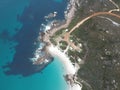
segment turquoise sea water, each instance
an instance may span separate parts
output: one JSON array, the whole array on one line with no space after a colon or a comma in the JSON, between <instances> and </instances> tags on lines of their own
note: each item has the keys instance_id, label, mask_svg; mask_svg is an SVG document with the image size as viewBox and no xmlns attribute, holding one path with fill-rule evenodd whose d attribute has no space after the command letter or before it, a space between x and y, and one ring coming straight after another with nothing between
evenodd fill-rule
<instances>
[{"instance_id":1,"label":"turquoise sea water","mask_svg":"<svg viewBox=\"0 0 120 90\"><path fill-rule=\"evenodd\" d=\"M60 3L64 1L62 0L53 0Z\"/></svg>"},{"instance_id":2,"label":"turquoise sea water","mask_svg":"<svg viewBox=\"0 0 120 90\"><path fill-rule=\"evenodd\" d=\"M68 2L65 0L15 0L0 0L0 90L66 90L67 86L67 85L63 77L64 73L63 67L61 62L60 62L58 58L55 58L53 62L45 68L42 72L34 70L31 66L29 62L29 58L33 57L33 55L35 48L37 48L34 44L34 43L38 36L40 25L45 22L44 17L44 16L49 14L50 12L57 11L59 15L54 19L64 19L64 11Z\"/></svg>"},{"instance_id":3,"label":"turquoise sea water","mask_svg":"<svg viewBox=\"0 0 120 90\"><path fill-rule=\"evenodd\" d=\"M6 77L1 71L3 70L0 70L0 90L66 90L67 86L65 81L64 80L63 76L64 74L64 70L62 69L62 65L57 58L54 59L56 60L52 63L40 73L36 74L33 75L28 77L14 76L8 76Z\"/></svg>"}]
</instances>

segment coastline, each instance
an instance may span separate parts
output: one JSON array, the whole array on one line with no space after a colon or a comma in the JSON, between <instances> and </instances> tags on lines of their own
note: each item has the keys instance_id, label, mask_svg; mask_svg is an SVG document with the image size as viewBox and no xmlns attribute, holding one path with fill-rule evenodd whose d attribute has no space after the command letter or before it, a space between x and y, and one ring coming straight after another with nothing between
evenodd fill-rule
<instances>
[{"instance_id":1,"label":"coastline","mask_svg":"<svg viewBox=\"0 0 120 90\"><path fill-rule=\"evenodd\" d=\"M75 3L79 1L75 0L77 1L71 0L70 1L71 4L69 6L69 4L67 5L71 8L69 8L67 13L67 10L65 16L66 16L65 21L64 23L58 25L58 26L53 24L52 28L45 32L43 33L46 34L42 37L43 42L47 43L46 44L46 51L51 54L52 57L57 56L63 64L64 66L65 71L66 73L65 78L68 84L69 88L68 90L82 90L82 86L81 83L76 80L78 80L77 77L77 73L80 67L77 65L76 67L76 64L79 64L75 62L76 63L72 63L67 55L67 53L66 55L64 51L63 53L64 48L63 50L59 49L60 48L56 45L53 45L54 41L53 43L52 40L50 42L51 37L58 31L62 29L67 28L73 19L74 17L75 19L75 11L77 10L75 4ZM116 15L110 12L100 12L96 13L91 15L92 16L87 17L81 21L75 26L71 30L69 33L69 34L75 29L83 23L89 19L95 16L103 14L111 14L111 15L119 17L119 16ZM58 43L59 45L59 41L58 39ZM63 38L62 36L61 38ZM67 34L66 35L67 37ZM69 48L69 45L68 46Z\"/></svg>"},{"instance_id":2,"label":"coastline","mask_svg":"<svg viewBox=\"0 0 120 90\"><path fill-rule=\"evenodd\" d=\"M56 32L62 29L63 28L67 28L71 22L74 17L76 9L76 3L80 4L78 2L78 0L73 1L75 0L69 0L68 6L67 7L67 11L64 12L66 12L65 15L65 23L60 25L57 27L51 27L51 29L48 29L50 30L44 32L44 33L41 34L39 38L45 43L46 43L45 47L44 45L45 51L46 52L50 54L52 55L50 56L54 56L54 55L60 58L66 69L70 69L65 73L70 74L75 74L76 72L75 68L72 64L72 63L69 59L69 58L65 53L60 50L59 49L58 47L53 45L50 40L51 36L53 36L55 33ZM69 63L69 67L68 64L67 63ZM71 71L72 69L72 73Z\"/></svg>"},{"instance_id":3,"label":"coastline","mask_svg":"<svg viewBox=\"0 0 120 90\"><path fill-rule=\"evenodd\" d=\"M68 57L55 46L51 45L47 47L47 50L53 57L56 56L59 58L64 65L64 66L66 73L66 74L70 74L74 75L75 74L77 70L76 69L72 64Z\"/></svg>"},{"instance_id":4,"label":"coastline","mask_svg":"<svg viewBox=\"0 0 120 90\"><path fill-rule=\"evenodd\" d=\"M66 81L68 84L69 89L67 90L81 90L82 88L81 82L80 84L77 80L77 72L79 68L79 67L80 66L76 65L78 63L74 63L76 64L74 65L73 64L70 60L68 56L63 52L61 50L60 51L58 47L53 45L50 40L51 36L52 36L54 35L56 31L61 30L63 28L67 28L71 22L74 17L76 9L76 3L78 3L78 0L74 1L75 0L70 0L67 8L68 8L65 14L65 23L57 27L54 27L49 30L49 32L46 31L44 36L41 38L43 38L43 42L47 43L46 47L46 51L51 54L52 57L57 56L63 64L65 71L66 75L65 76Z\"/></svg>"},{"instance_id":5,"label":"coastline","mask_svg":"<svg viewBox=\"0 0 120 90\"><path fill-rule=\"evenodd\" d=\"M75 15L75 11L78 9L76 9L76 5L77 3L79 7L79 5L78 0L69 0L69 2L67 6L67 10L64 12L65 16L65 22L60 25L54 27L54 25L50 30L49 28L50 33L49 31L49 36L53 36L55 32L62 29L63 28L67 28L71 22Z\"/></svg>"},{"instance_id":6,"label":"coastline","mask_svg":"<svg viewBox=\"0 0 120 90\"><path fill-rule=\"evenodd\" d=\"M53 45L51 41L50 40L51 38L55 33L56 32L62 29L63 28L67 28L75 16L75 11L77 10L76 5L76 3L79 7L79 5L78 1L80 0L69 0L69 3L68 3L66 11L64 12L65 14L65 22L58 22L58 26L54 21L50 27L49 25L49 28L42 33L40 33L40 35L38 39L45 44L42 48L43 49L38 49L38 53L35 54L35 55L37 59L32 62L35 63L33 62L37 63L39 66L39 62L41 62L41 60L46 64L46 62L44 62L47 59L45 58L40 59L38 58L42 56L39 55L39 52L44 51L46 53L45 56L48 54L50 54L50 56L55 57L56 55L63 64L65 70L65 74L67 75L64 76L66 81L68 84L69 89L67 90L81 90L82 86L81 83L80 83L76 80L78 79L77 76L77 72L79 68L78 64L76 63L73 64L70 60L68 56L63 52L60 50L59 49L57 46ZM47 63L49 62L48 60ZM37 56L38 55L40 56Z\"/></svg>"},{"instance_id":7,"label":"coastline","mask_svg":"<svg viewBox=\"0 0 120 90\"><path fill-rule=\"evenodd\" d=\"M52 44L46 47L46 48L49 53L52 53L50 54L54 57L57 56L63 64L65 71L65 75L66 73L65 78L68 84L69 89L67 90L81 90L82 86L80 83L78 84L75 78L77 78L76 74L79 68L79 67L74 66L71 61L70 61L68 56L63 52L60 51L57 47L58 46L53 46Z\"/></svg>"}]
</instances>

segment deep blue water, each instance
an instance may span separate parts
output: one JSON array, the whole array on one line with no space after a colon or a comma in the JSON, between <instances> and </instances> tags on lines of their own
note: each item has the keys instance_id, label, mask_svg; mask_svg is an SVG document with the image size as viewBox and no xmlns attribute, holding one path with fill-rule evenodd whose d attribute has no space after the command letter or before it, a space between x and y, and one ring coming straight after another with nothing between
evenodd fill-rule
<instances>
[{"instance_id":1,"label":"deep blue water","mask_svg":"<svg viewBox=\"0 0 120 90\"><path fill-rule=\"evenodd\" d=\"M34 45L35 40L36 41L40 31L40 25L45 22L44 16L49 14L51 12L57 11L58 13L57 17L54 19L64 19L64 11L67 5L67 0L18 0L0 0L0 90L65 90L67 86L65 81L63 77L64 71L61 62L59 62L58 58L55 58L53 62L49 65L41 72L40 71L35 69L35 66L32 65L29 59L33 57L34 52L36 48L36 45Z\"/></svg>"}]
</instances>

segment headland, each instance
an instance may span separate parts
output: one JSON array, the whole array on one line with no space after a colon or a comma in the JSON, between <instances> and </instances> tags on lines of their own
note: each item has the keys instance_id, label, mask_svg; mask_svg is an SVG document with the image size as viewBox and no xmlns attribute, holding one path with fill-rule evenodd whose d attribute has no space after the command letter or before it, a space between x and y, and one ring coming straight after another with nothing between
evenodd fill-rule
<instances>
[{"instance_id":1,"label":"headland","mask_svg":"<svg viewBox=\"0 0 120 90\"><path fill-rule=\"evenodd\" d=\"M66 73L65 78L69 85L70 86L70 90L82 90L83 86L85 90L107 90L106 87L109 88L115 88L117 87L112 87L108 84L104 83L105 87L96 87L104 81L110 83L111 79L107 81L107 79L103 80L102 78L100 81L102 82L99 82L99 76L100 74L99 75L94 72L96 72L101 73L102 71L106 74L104 70L108 69L113 70L108 67L108 65L113 65L105 58L111 58L113 54L110 53L114 52L112 50L108 48L111 43L110 44L111 39L115 44L115 40L119 37L115 37L113 30L114 29L118 30L119 25L120 21L116 19L120 19L119 11L120 11L119 5L116 4L113 0L109 0L104 2L102 0L98 0L98 2L94 0L91 2L90 0L86 0L86 2L82 0L70 0L69 2L67 11L65 11L65 19L66 20L61 23L55 22L53 22L52 27L43 33L43 35L41 35L41 33L39 38L45 43L44 51L49 53L50 55L54 57L55 56L59 57L64 66ZM116 27L113 28L110 23L106 22L108 23L105 26L106 20L107 19L108 21L112 22L112 25ZM101 21L105 24L100 25L102 24L98 21L102 20L100 18L106 19ZM112 5L112 9L110 6L106 6L106 3ZM104 61L100 63L99 59L99 55L101 60L105 60ZM112 32L112 34L114 38L110 38ZM97 68L96 64L100 67L102 68ZM95 73L95 77L98 79L93 78ZM98 83L95 85L96 80ZM101 3L105 3L103 5L103 7ZM86 73L90 73L90 77L88 74ZM111 26L111 28L106 27ZM98 30L96 31L91 31L93 30ZM98 36L100 37L98 39L97 35ZM98 88L102 88L103 89L100 89ZM88 4L89 8L87 6ZM101 70L101 72L98 71ZM101 77L103 77L104 76L100 76ZM114 77L117 78L117 77L118 76ZM95 5L97 4L98 6ZM104 8L99 8L102 7ZM115 48L117 51L116 47ZM92 71L93 73L90 72ZM93 80L94 82L91 81Z\"/></svg>"}]
</instances>

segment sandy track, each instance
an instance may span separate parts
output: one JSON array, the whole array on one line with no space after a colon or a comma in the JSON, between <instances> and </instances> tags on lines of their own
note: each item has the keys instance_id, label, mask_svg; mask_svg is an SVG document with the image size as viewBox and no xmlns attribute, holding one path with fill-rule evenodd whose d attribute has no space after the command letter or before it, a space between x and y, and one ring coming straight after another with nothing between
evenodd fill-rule
<instances>
[{"instance_id":1,"label":"sandy track","mask_svg":"<svg viewBox=\"0 0 120 90\"><path fill-rule=\"evenodd\" d=\"M94 17L101 15L108 15L116 17L120 19L120 15L114 14L115 13L105 12L99 12L95 13L85 18L79 22L68 32L64 35L64 40L71 46L76 50L78 48L73 44L75 43L70 42L69 39L71 33L75 30L77 29L75 28L78 28L84 23L88 20Z\"/></svg>"}]
</instances>

